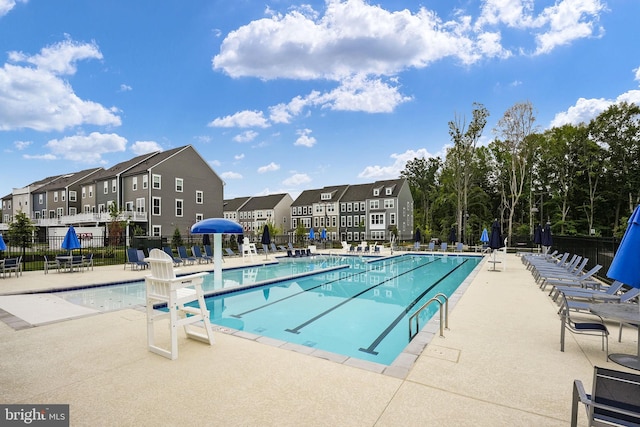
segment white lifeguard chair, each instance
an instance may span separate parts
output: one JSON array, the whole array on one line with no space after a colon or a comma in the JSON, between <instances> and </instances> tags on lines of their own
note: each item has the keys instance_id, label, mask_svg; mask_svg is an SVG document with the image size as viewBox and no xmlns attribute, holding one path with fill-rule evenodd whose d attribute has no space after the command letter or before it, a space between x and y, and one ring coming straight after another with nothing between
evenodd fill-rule
<instances>
[{"instance_id":1,"label":"white lifeguard chair","mask_svg":"<svg viewBox=\"0 0 640 427\"><path fill-rule=\"evenodd\" d=\"M178 358L178 326L184 326L187 337L202 341L210 345L214 344L214 339L209 318L209 313L206 308L202 286L203 277L208 273L202 272L176 278L173 266L173 260L169 255L158 249L151 249L149 257L144 260L150 265L151 275L145 276L148 347L150 351L173 360ZM155 344L155 321L169 318L170 338L171 344L169 349L161 347ZM167 304L168 312L153 309L155 304ZM204 331L194 330L194 323L203 322ZM198 300L198 308L185 305Z\"/></svg>"}]
</instances>

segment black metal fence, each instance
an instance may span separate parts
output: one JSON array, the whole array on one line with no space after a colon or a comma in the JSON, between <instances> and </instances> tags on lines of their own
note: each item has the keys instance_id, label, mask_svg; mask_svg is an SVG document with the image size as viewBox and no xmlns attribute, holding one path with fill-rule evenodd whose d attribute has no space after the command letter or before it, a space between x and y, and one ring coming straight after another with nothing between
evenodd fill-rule
<instances>
[{"instance_id":1,"label":"black metal fence","mask_svg":"<svg viewBox=\"0 0 640 427\"><path fill-rule=\"evenodd\" d=\"M596 276L610 283L611 281L606 275L615 254L619 246L621 239L613 237L606 238L598 237L582 237L560 236L553 236L553 243L552 250L557 250L561 253L567 252L571 254L576 254L584 258L588 258L587 268L591 268L597 265L603 265Z\"/></svg>"}]
</instances>

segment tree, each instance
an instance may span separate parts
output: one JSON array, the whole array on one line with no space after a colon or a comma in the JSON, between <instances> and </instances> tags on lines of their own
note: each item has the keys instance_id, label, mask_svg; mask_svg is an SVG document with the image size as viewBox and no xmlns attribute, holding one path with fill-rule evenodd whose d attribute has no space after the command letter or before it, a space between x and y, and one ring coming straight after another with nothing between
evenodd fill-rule
<instances>
[{"instance_id":1,"label":"tree","mask_svg":"<svg viewBox=\"0 0 640 427\"><path fill-rule=\"evenodd\" d=\"M454 120L449 122L449 132L454 146L448 151L446 164L451 168L451 172L453 188L456 199L457 211L456 220L458 233L457 237L458 241L462 241L463 231L467 224L466 220L469 212L469 195L470 187L474 173L473 163L476 146L481 136L489 115L488 110L481 104L475 102L471 121L467 127L465 118L457 115Z\"/></svg>"},{"instance_id":2,"label":"tree","mask_svg":"<svg viewBox=\"0 0 640 427\"><path fill-rule=\"evenodd\" d=\"M422 222L416 220L416 225L422 224L424 230L433 230L431 218L430 206L437 195L438 172L441 166L441 162L440 158L428 158L420 157L408 161L405 166L405 169L401 171L401 177L407 179L414 200L418 200L416 218L420 217Z\"/></svg>"},{"instance_id":3,"label":"tree","mask_svg":"<svg viewBox=\"0 0 640 427\"><path fill-rule=\"evenodd\" d=\"M110 219L110 223L108 225L108 229L109 243L111 246L115 246L119 245L122 241L122 237L126 231L126 221L118 220L123 211L117 204L113 203L108 206Z\"/></svg>"},{"instance_id":4,"label":"tree","mask_svg":"<svg viewBox=\"0 0 640 427\"><path fill-rule=\"evenodd\" d=\"M31 240L33 235L37 232L38 228L33 224L28 216L24 212L20 211L16 215L13 222L9 223L8 234L9 238L13 244L19 244L22 249L22 258L25 259L26 248L31 246Z\"/></svg>"},{"instance_id":5,"label":"tree","mask_svg":"<svg viewBox=\"0 0 640 427\"><path fill-rule=\"evenodd\" d=\"M528 164L531 160L532 151L529 137L535 132L534 124L536 120L532 103L528 101L513 105L507 110L499 121L495 130L499 138L495 142L499 150L503 152L505 163L503 164L507 187L503 190L503 201L509 213L507 229L508 244L511 244L514 216L527 179L529 170Z\"/></svg>"},{"instance_id":6,"label":"tree","mask_svg":"<svg viewBox=\"0 0 640 427\"><path fill-rule=\"evenodd\" d=\"M183 246L183 242L182 237L180 231L178 227L176 227L173 234L172 239L172 246L176 248L180 246Z\"/></svg>"}]
</instances>

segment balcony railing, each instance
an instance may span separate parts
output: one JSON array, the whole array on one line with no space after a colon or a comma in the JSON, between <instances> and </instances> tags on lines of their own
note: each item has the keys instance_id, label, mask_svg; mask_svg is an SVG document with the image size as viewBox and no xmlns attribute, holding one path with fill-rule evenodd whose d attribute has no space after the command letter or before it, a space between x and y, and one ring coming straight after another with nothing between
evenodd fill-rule
<instances>
[{"instance_id":1,"label":"balcony railing","mask_svg":"<svg viewBox=\"0 0 640 427\"><path fill-rule=\"evenodd\" d=\"M32 219L35 225L41 227L64 226L75 224L83 224L106 223L113 221L110 214L106 212L100 213L84 213L73 215L66 215L54 218L44 218ZM117 221L146 222L147 220L147 212L124 211L117 217Z\"/></svg>"}]
</instances>

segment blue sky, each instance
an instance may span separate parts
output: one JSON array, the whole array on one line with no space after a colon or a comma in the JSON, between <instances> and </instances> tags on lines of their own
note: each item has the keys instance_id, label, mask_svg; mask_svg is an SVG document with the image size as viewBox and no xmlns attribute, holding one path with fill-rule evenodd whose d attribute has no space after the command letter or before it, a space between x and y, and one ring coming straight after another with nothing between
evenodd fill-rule
<instances>
[{"instance_id":1,"label":"blue sky","mask_svg":"<svg viewBox=\"0 0 640 427\"><path fill-rule=\"evenodd\" d=\"M491 113L482 141L486 145L493 137L493 128L506 109L518 102L530 101L536 110L539 130L560 124L586 122L616 101L640 102L640 47L637 20L640 15L640 0L457 0L416 2L400 0L367 1L139 0L80 1L62 0L0 0L0 197L43 177L99 166L108 167L142 153L192 144L225 182L225 198L288 192L295 198L302 190L330 185L363 183L396 178L409 159L443 154L450 141L447 123L457 117L470 119L474 101L483 104Z\"/></svg>"}]
</instances>

